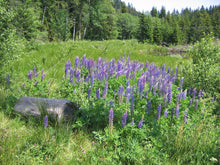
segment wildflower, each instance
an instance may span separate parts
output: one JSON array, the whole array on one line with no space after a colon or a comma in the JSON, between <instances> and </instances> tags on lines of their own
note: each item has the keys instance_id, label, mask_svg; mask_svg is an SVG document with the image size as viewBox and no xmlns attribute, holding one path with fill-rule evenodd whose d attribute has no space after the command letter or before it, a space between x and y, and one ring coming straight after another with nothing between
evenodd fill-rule
<instances>
[{"instance_id":1,"label":"wildflower","mask_svg":"<svg viewBox=\"0 0 220 165\"><path fill-rule=\"evenodd\" d=\"M161 104L158 105L157 116L157 120L161 119L160 118L161 112L161 106L162 108Z\"/></svg>"},{"instance_id":2,"label":"wildflower","mask_svg":"<svg viewBox=\"0 0 220 165\"><path fill-rule=\"evenodd\" d=\"M168 96L167 94L168 100L169 105L171 103L172 95L172 83L170 82L168 86Z\"/></svg>"},{"instance_id":3,"label":"wildflower","mask_svg":"<svg viewBox=\"0 0 220 165\"><path fill-rule=\"evenodd\" d=\"M73 83L73 81L74 71L75 71L71 66L70 71L70 83Z\"/></svg>"},{"instance_id":4,"label":"wildflower","mask_svg":"<svg viewBox=\"0 0 220 165\"><path fill-rule=\"evenodd\" d=\"M147 104L147 110L146 110L148 114L150 114L151 106L151 100L150 98Z\"/></svg>"},{"instance_id":5,"label":"wildflower","mask_svg":"<svg viewBox=\"0 0 220 165\"><path fill-rule=\"evenodd\" d=\"M183 76L180 81L180 89L182 89L184 78Z\"/></svg>"},{"instance_id":6,"label":"wildflower","mask_svg":"<svg viewBox=\"0 0 220 165\"><path fill-rule=\"evenodd\" d=\"M143 124L143 120L144 116L143 115L138 125L139 128L142 128Z\"/></svg>"},{"instance_id":7,"label":"wildflower","mask_svg":"<svg viewBox=\"0 0 220 165\"><path fill-rule=\"evenodd\" d=\"M105 98L106 98L108 86L108 81L105 82L105 87L104 88L102 97Z\"/></svg>"},{"instance_id":8,"label":"wildflower","mask_svg":"<svg viewBox=\"0 0 220 165\"><path fill-rule=\"evenodd\" d=\"M198 99L203 98L203 91L202 88L199 92Z\"/></svg>"},{"instance_id":9,"label":"wildflower","mask_svg":"<svg viewBox=\"0 0 220 165\"><path fill-rule=\"evenodd\" d=\"M77 68L79 63L79 57L77 55L75 58L75 68Z\"/></svg>"},{"instance_id":10,"label":"wildflower","mask_svg":"<svg viewBox=\"0 0 220 165\"><path fill-rule=\"evenodd\" d=\"M33 73L37 72L36 71L35 65L33 68Z\"/></svg>"},{"instance_id":11,"label":"wildflower","mask_svg":"<svg viewBox=\"0 0 220 165\"><path fill-rule=\"evenodd\" d=\"M123 97L124 89L122 85L121 85L118 90L118 94L119 98L117 99L119 99L119 103L121 103L123 101Z\"/></svg>"},{"instance_id":12,"label":"wildflower","mask_svg":"<svg viewBox=\"0 0 220 165\"><path fill-rule=\"evenodd\" d=\"M196 95L196 88L194 88L193 91L193 101L195 99Z\"/></svg>"},{"instance_id":13,"label":"wildflower","mask_svg":"<svg viewBox=\"0 0 220 165\"><path fill-rule=\"evenodd\" d=\"M48 127L48 117L47 114L44 118L44 127Z\"/></svg>"},{"instance_id":14,"label":"wildflower","mask_svg":"<svg viewBox=\"0 0 220 165\"><path fill-rule=\"evenodd\" d=\"M131 97L131 101L130 108L131 116L133 116L134 110L134 94L132 93Z\"/></svg>"},{"instance_id":15,"label":"wildflower","mask_svg":"<svg viewBox=\"0 0 220 165\"><path fill-rule=\"evenodd\" d=\"M183 116L184 124L187 124L187 117L188 107L184 112L184 118Z\"/></svg>"},{"instance_id":16,"label":"wildflower","mask_svg":"<svg viewBox=\"0 0 220 165\"><path fill-rule=\"evenodd\" d=\"M126 126L127 116L127 111L123 114L122 119L122 127L125 127Z\"/></svg>"},{"instance_id":17,"label":"wildflower","mask_svg":"<svg viewBox=\"0 0 220 165\"><path fill-rule=\"evenodd\" d=\"M114 106L113 105L113 101L111 99L110 103L110 107Z\"/></svg>"},{"instance_id":18,"label":"wildflower","mask_svg":"<svg viewBox=\"0 0 220 165\"><path fill-rule=\"evenodd\" d=\"M112 132L113 128L113 116L114 118L113 113L113 109L112 107L109 111L109 124L110 132Z\"/></svg>"},{"instance_id":19,"label":"wildflower","mask_svg":"<svg viewBox=\"0 0 220 165\"><path fill-rule=\"evenodd\" d=\"M100 97L100 91L99 87L96 91L96 98L99 99Z\"/></svg>"},{"instance_id":20,"label":"wildflower","mask_svg":"<svg viewBox=\"0 0 220 165\"><path fill-rule=\"evenodd\" d=\"M94 74L92 72L91 77L91 86L93 86L94 82Z\"/></svg>"},{"instance_id":21,"label":"wildflower","mask_svg":"<svg viewBox=\"0 0 220 165\"><path fill-rule=\"evenodd\" d=\"M38 77L39 73L38 72L33 75L36 77Z\"/></svg>"},{"instance_id":22,"label":"wildflower","mask_svg":"<svg viewBox=\"0 0 220 165\"><path fill-rule=\"evenodd\" d=\"M96 142L92 141L92 145L96 144L94 143ZM113 111L113 110L112 109L112 111Z\"/></svg>"},{"instance_id":23,"label":"wildflower","mask_svg":"<svg viewBox=\"0 0 220 165\"><path fill-rule=\"evenodd\" d=\"M31 70L30 70L28 74L28 79L31 80L32 80L32 78L33 74Z\"/></svg>"},{"instance_id":24,"label":"wildflower","mask_svg":"<svg viewBox=\"0 0 220 165\"><path fill-rule=\"evenodd\" d=\"M34 85L37 85L38 81L35 81Z\"/></svg>"},{"instance_id":25,"label":"wildflower","mask_svg":"<svg viewBox=\"0 0 220 165\"><path fill-rule=\"evenodd\" d=\"M65 66L65 78L67 78L68 70L70 69L71 65L70 59L69 58ZM43 71L42 69L42 73L43 75Z\"/></svg>"},{"instance_id":26,"label":"wildflower","mask_svg":"<svg viewBox=\"0 0 220 165\"><path fill-rule=\"evenodd\" d=\"M164 117L167 118L168 118L168 109L166 109L164 113Z\"/></svg>"},{"instance_id":27,"label":"wildflower","mask_svg":"<svg viewBox=\"0 0 220 165\"><path fill-rule=\"evenodd\" d=\"M91 92L91 88L89 88L88 91L88 95L87 96L89 100L90 98Z\"/></svg>"}]
</instances>

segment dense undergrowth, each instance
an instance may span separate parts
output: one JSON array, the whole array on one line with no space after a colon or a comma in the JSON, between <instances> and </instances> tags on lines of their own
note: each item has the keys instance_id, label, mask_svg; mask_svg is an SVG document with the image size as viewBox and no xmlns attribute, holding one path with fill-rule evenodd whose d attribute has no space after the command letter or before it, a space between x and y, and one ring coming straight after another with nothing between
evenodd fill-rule
<instances>
[{"instance_id":1,"label":"dense undergrowth","mask_svg":"<svg viewBox=\"0 0 220 165\"><path fill-rule=\"evenodd\" d=\"M148 45L140 45L134 41L127 41L125 45L119 41L87 42L60 44L55 43L40 46L38 50L25 54L4 67L4 72L7 79L2 80L0 100L1 109L0 118L0 163L7 164L105 164L217 164L219 160L219 124L217 120L216 106L218 101L217 94L213 100L213 93L209 93L195 84L192 86L188 85L190 80L187 76L181 77L184 73L181 68L177 66L177 62L182 64L191 62L189 60L177 59L172 57L154 56L154 53L164 49ZM43 117L39 120L32 118L25 118L13 112L13 108L17 100L23 96L58 98L66 98L78 104L80 108L76 114L77 118L73 123L65 124L58 126L49 119L49 126L44 127ZM127 53L131 46L131 53Z\"/></svg>"}]
</instances>

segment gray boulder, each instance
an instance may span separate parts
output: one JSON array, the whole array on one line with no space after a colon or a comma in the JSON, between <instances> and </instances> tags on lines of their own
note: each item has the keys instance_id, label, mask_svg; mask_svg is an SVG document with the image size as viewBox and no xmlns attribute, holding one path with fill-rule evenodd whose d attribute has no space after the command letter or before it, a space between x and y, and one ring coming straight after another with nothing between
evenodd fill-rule
<instances>
[{"instance_id":1,"label":"gray boulder","mask_svg":"<svg viewBox=\"0 0 220 165\"><path fill-rule=\"evenodd\" d=\"M25 116L33 116L38 117L47 115L58 122L59 123L62 121L69 121L73 119L74 117L74 112L79 109L78 108L76 104L66 99L53 99L43 98L27 97L23 97L19 99L19 100L16 104L14 109L16 113L17 112L20 113Z\"/></svg>"}]
</instances>

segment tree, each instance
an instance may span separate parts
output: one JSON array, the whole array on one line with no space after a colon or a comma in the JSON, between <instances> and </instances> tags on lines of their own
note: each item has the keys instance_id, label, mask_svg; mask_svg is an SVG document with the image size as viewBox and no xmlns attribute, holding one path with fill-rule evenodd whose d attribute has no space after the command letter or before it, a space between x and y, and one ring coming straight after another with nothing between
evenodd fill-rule
<instances>
[{"instance_id":1,"label":"tree","mask_svg":"<svg viewBox=\"0 0 220 165\"><path fill-rule=\"evenodd\" d=\"M162 40L162 30L161 23L160 19L156 18L153 20L154 29L153 30L153 41L158 44L161 44Z\"/></svg>"},{"instance_id":2,"label":"tree","mask_svg":"<svg viewBox=\"0 0 220 165\"><path fill-rule=\"evenodd\" d=\"M137 30L138 24L138 18L127 13L122 13L118 15L117 22L117 28L119 33L118 38L121 39L131 39L136 37Z\"/></svg>"},{"instance_id":3,"label":"tree","mask_svg":"<svg viewBox=\"0 0 220 165\"><path fill-rule=\"evenodd\" d=\"M150 12L152 17L158 17L158 12L156 8L154 6L151 11L152 12Z\"/></svg>"},{"instance_id":4,"label":"tree","mask_svg":"<svg viewBox=\"0 0 220 165\"><path fill-rule=\"evenodd\" d=\"M166 18L166 11L164 6L162 6L159 16L159 18Z\"/></svg>"},{"instance_id":5,"label":"tree","mask_svg":"<svg viewBox=\"0 0 220 165\"><path fill-rule=\"evenodd\" d=\"M112 3L108 0L94 0L96 1L91 1L91 11L88 29L88 35L85 37L88 39L96 40L111 39L116 39L118 34L117 32L116 21L115 9L113 8Z\"/></svg>"}]
</instances>

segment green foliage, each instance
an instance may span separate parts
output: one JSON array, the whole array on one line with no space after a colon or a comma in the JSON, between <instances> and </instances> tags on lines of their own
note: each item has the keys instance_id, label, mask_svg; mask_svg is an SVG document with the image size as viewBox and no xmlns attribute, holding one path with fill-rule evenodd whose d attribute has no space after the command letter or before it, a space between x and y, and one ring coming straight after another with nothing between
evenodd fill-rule
<instances>
[{"instance_id":1,"label":"green foliage","mask_svg":"<svg viewBox=\"0 0 220 165\"><path fill-rule=\"evenodd\" d=\"M117 19L118 33L119 33L118 35L118 39L131 39L136 38L137 32L138 18L127 13L123 13L119 14Z\"/></svg>"},{"instance_id":2,"label":"green foliage","mask_svg":"<svg viewBox=\"0 0 220 165\"><path fill-rule=\"evenodd\" d=\"M219 93L220 91L219 85L220 81L219 73L220 67L219 62L220 64L220 49L219 45L213 45L213 41L214 41L213 37L209 36L206 36L208 37L202 39L202 41L195 44L192 48L190 52L190 56L192 57L192 64L183 67L183 75L186 79L185 80L185 84L188 88L189 86L196 87L199 89L202 89L208 93Z\"/></svg>"}]
</instances>

